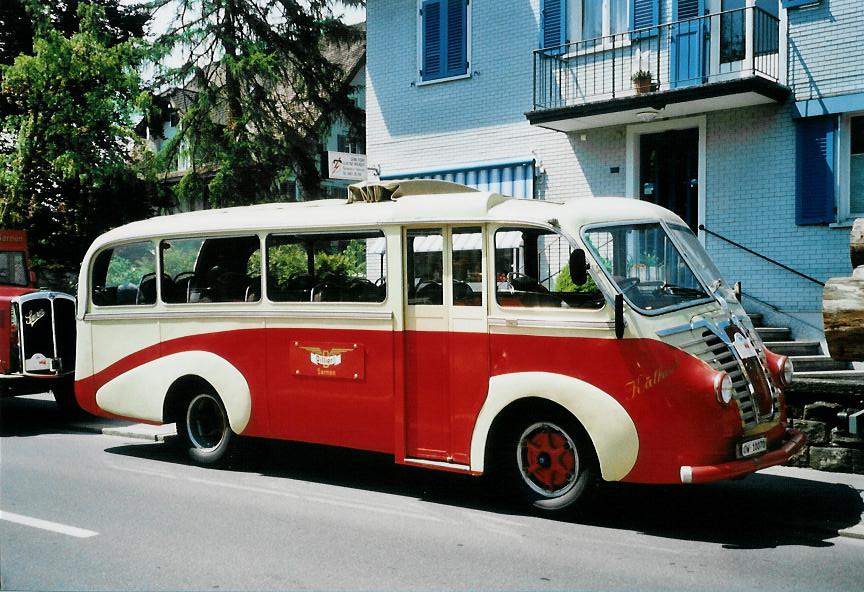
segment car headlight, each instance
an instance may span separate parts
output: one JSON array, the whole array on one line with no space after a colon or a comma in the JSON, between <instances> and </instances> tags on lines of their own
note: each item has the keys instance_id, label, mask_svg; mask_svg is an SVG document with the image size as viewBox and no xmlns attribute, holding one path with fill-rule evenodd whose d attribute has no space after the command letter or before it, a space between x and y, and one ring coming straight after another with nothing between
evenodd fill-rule
<instances>
[{"instance_id":1,"label":"car headlight","mask_svg":"<svg viewBox=\"0 0 864 592\"><path fill-rule=\"evenodd\" d=\"M794 374L794 365L791 359L785 356L781 363L779 375L782 381L784 387L789 385L792 381Z\"/></svg>"},{"instance_id":2,"label":"car headlight","mask_svg":"<svg viewBox=\"0 0 864 592\"><path fill-rule=\"evenodd\" d=\"M715 377L714 382L715 394L719 403L725 406L729 405L734 396L734 390L731 377L725 372L720 372Z\"/></svg>"}]
</instances>

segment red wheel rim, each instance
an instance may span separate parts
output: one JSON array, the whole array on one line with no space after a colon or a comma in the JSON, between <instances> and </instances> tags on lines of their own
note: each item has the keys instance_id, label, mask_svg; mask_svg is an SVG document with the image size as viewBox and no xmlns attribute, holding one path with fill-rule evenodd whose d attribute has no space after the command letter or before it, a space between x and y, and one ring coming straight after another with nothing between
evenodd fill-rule
<instances>
[{"instance_id":1,"label":"red wheel rim","mask_svg":"<svg viewBox=\"0 0 864 592\"><path fill-rule=\"evenodd\" d=\"M579 462L575 442L562 428L550 423L536 423L524 431L518 445L517 460L522 477L531 489L547 497L556 497L564 494L575 485Z\"/></svg>"}]
</instances>

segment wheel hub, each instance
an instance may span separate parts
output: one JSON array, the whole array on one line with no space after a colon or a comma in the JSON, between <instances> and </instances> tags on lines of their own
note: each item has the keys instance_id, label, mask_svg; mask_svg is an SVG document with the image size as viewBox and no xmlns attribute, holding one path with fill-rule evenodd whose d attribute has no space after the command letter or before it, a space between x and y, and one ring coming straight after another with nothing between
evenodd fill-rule
<instances>
[{"instance_id":1,"label":"wheel hub","mask_svg":"<svg viewBox=\"0 0 864 592\"><path fill-rule=\"evenodd\" d=\"M578 460L575 444L570 436L563 429L551 424L535 424L526 430L519 442L518 459L523 478L532 489L550 498L566 493L575 483L578 472Z\"/></svg>"}]
</instances>

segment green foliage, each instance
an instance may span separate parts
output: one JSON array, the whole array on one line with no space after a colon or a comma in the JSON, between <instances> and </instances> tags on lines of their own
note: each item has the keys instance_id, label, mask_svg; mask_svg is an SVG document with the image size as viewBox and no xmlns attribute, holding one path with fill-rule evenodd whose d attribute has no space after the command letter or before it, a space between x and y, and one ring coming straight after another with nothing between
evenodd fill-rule
<instances>
[{"instance_id":1,"label":"green foliage","mask_svg":"<svg viewBox=\"0 0 864 592\"><path fill-rule=\"evenodd\" d=\"M184 98L178 134L165 143L158 160L165 173L176 169L177 156L186 156L194 166L188 174L206 177L206 190L198 184L178 183L175 193L180 202L206 195L213 206L249 203L269 197L284 179L295 176L308 190L317 187L320 181L317 159L319 140L325 129L339 118L348 122L359 136L363 114L353 102L347 74L335 59L338 54L360 55L363 32L355 27L349 27L333 16L331 0L153 0L150 7L177 14L168 32L156 41L163 55L182 53L182 64L177 67L161 67L166 60L155 60L159 68L158 84L173 87ZM341 0L342 4L357 5L359 0ZM151 117L157 121L160 115L151 109Z\"/></svg>"},{"instance_id":2,"label":"green foliage","mask_svg":"<svg viewBox=\"0 0 864 592\"><path fill-rule=\"evenodd\" d=\"M0 140L0 226L29 229L34 260L45 261L49 270L75 274L85 251L95 237L113 226L151 215L158 200L154 175L148 171L148 159L135 160L136 137L130 123L142 89L136 69L146 55L144 46L136 38L120 42L113 38L103 7L82 3L78 8L79 29L68 37L54 27L50 15L34 11L35 33L32 55L19 55L10 66L0 66L0 103L12 106L2 114Z\"/></svg>"},{"instance_id":3,"label":"green foliage","mask_svg":"<svg viewBox=\"0 0 864 592\"><path fill-rule=\"evenodd\" d=\"M316 242L314 248L314 271L316 277L322 278L332 275L348 277L365 277L366 267L366 239L355 239L346 241ZM304 245L293 243L271 246L268 250L268 275L279 284L285 283L289 279L308 274L307 252ZM250 265L260 265L260 259L255 263L250 261Z\"/></svg>"},{"instance_id":4,"label":"green foliage","mask_svg":"<svg viewBox=\"0 0 864 592\"><path fill-rule=\"evenodd\" d=\"M589 293L593 293L598 291L596 284L590 274L585 283L577 286L573 282L570 276L569 269L569 265L565 265L556 277L554 292L566 292Z\"/></svg>"},{"instance_id":5,"label":"green foliage","mask_svg":"<svg viewBox=\"0 0 864 592\"><path fill-rule=\"evenodd\" d=\"M108 266L105 286L118 286L129 283L139 285L144 275L155 273L155 258L148 242L128 245L114 252Z\"/></svg>"}]
</instances>

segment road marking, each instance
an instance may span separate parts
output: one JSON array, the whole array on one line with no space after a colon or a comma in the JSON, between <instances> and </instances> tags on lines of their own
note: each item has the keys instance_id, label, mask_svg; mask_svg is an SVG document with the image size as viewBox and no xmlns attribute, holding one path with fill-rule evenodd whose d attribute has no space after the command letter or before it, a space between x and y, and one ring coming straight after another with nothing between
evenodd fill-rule
<instances>
[{"instance_id":1,"label":"road marking","mask_svg":"<svg viewBox=\"0 0 864 592\"><path fill-rule=\"evenodd\" d=\"M238 490L279 496L296 499L300 498L300 496L296 494L284 491L275 490L224 482L220 482L204 479L188 477L185 480L196 483Z\"/></svg>"},{"instance_id":2,"label":"road marking","mask_svg":"<svg viewBox=\"0 0 864 592\"><path fill-rule=\"evenodd\" d=\"M314 502L342 507L403 517L435 522L443 522L440 518L416 513L384 508L332 499L313 497L305 497L306 501Z\"/></svg>"},{"instance_id":3,"label":"road marking","mask_svg":"<svg viewBox=\"0 0 864 592\"><path fill-rule=\"evenodd\" d=\"M171 479L176 479L176 476L161 471L153 470L141 469L125 467L109 462L107 465L113 469L132 473Z\"/></svg>"},{"instance_id":4,"label":"road marking","mask_svg":"<svg viewBox=\"0 0 864 592\"><path fill-rule=\"evenodd\" d=\"M58 523L21 515L5 511L0 511L0 519L19 524L70 536L78 538L88 538L100 534L96 532Z\"/></svg>"}]
</instances>

